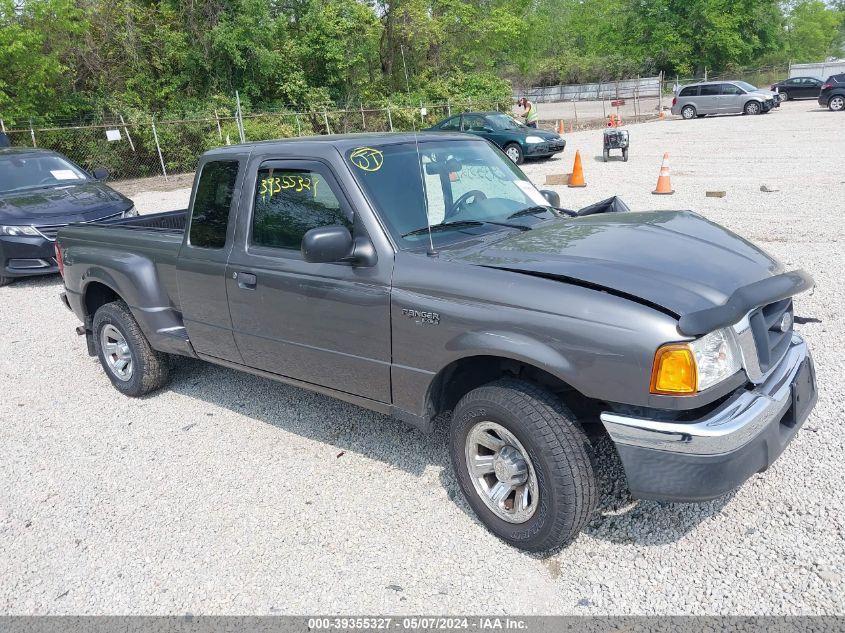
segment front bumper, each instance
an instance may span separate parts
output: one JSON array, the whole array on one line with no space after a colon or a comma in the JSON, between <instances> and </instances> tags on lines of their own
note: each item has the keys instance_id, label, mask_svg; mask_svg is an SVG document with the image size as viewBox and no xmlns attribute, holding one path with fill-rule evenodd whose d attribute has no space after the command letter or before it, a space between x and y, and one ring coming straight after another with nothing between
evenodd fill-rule
<instances>
[{"instance_id":1,"label":"front bumper","mask_svg":"<svg viewBox=\"0 0 845 633\"><path fill-rule=\"evenodd\" d=\"M40 236L1 236L0 241L0 276L9 277L21 277L57 273L58 269L55 257L54 242Z\"/></svg>"},{"instance_id":2,"label":"front bumper","mask_svg":"<svg viewBox=\"0 0 845 633\"><path fill-rule=\"evenodd\" d=\"M814 366L807 345L800 336L794 334L790 346L781 362L762 384L738 391L723 404L700 419L688 422L667 422L604 412L601 419L620 455L632 495L637 498L673 501L702 501L718 497L739 486L753 474L765 470L774 462L794 436L815 404L817 397Z\"/></svg>"},{"instance_id":3,"label":"front bumper","mask_svg":"<svg viewBox=\"0 0 845 633\"><path fill-rule=\"evenodd\" d=\"M531 144L524 144L524 157L530 157L550 156L564 151L566 143L567 142L563 139L543 143Z\"/></svg>"}]
</instances>

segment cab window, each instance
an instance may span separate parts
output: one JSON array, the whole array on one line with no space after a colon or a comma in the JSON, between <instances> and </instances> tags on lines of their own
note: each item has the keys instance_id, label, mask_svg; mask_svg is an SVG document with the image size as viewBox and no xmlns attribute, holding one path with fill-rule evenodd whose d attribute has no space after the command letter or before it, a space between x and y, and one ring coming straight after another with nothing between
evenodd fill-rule
<instances>
[{"instance_id":1,"label":"cab window","mask_svg":"<svg viewBox=\"0 0 845 633\"><path fill-rule=\"evenodd\" d=\"M696 96L698 93L698 86L690 86L682 89L679 94L680 97L685 97Z\"/></svg>"},{"instance_id":2,"label":"cab window","mask_svg":"<svg viewBox=\"0 0 845 633\"><path fill-rule=\"evenodd\" d=\"M262 166L258 172L255 194L251 244L257 246L293 250L299 250L303 236L308 230L322 226L341 225L351 229L351 215L345 211L325 175L316 170L279 168L272 166Z\"/></svg>"},{"instance_id":3,"label":"cab window","mask_svg":"<svg viewBox=\"0 0 845 633\"><path fill-rule=\"evenodd\" d=\"M711 85L702 85L700 88L700 96L714 96L719 95L720 91L720 84L713 84Z\"/></svg>"},{"instance_id":4,"label":"cab window","mask_svg":"<svg viewBox=\"0 0 845 633\"><path fill-rule=\"evenodd\" d=\"M239 165L237 161L211 161L204 165L198 182L192 211L189 238L189 245L202 248L220 249L225 246L229 214L238 173Z\"/></svg>"},{"instance_id":5,"label":"cab window","mask_svg":"<svg viewBox=\"0 0 845 633\"><path fill-rule=\"evenodd\" d=\"M738 95L743 94L740 88L732 84L721 84L721 95Z\"/></svg>"}]
</instances>

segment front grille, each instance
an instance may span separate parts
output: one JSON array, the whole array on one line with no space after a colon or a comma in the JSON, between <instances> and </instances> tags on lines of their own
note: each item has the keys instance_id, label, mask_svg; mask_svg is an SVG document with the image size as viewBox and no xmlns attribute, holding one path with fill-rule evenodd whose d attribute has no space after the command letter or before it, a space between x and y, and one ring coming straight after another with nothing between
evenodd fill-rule
<instances>
[{"instance_id":1,"label":"front grille","mask_svg":"<svg viewBox=\"0 0 845 633\"><path fill-rule=\"evenodd\" d=\"M46 225L34 226L42 236L51 241L55 241L58 231L69 224L57 224L53 225ZM122 211L121 213L113 214L85 222L83 223L98 222L110 219L122 217Z\"/></svg>"},{"instance_id":2,"label":"front grille","mask_svg":"<svg viewBox=\"0 0 845 633\"><path fill-rule=\"evenodd\" d=\"M749 321L755 344L760 370L764 374L778 363L786 352L789 346L793 331L793 306L791 297L754 310L749 316Z\"/></svg>"}]
</instances>

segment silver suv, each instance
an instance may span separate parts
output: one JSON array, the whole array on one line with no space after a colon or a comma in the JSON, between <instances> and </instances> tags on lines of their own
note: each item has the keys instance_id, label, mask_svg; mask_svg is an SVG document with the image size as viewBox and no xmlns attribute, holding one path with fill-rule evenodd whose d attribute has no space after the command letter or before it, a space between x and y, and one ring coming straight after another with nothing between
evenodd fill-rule
<instances>
[{"instance_id":1,"label":"silver suv","mask_svg":"<svg viewBox=\"0 0 845 633\"><path fill-rule=\"evenodd\" d=\"M713 114L760 114L766 112L780 104L776 95L770 91L762 90L742 81L723 81L719 82L705 82L689 85L682 88L673 100L671 111L674 115L680 115L686 120Z\"/></svg>"}]
</instances>

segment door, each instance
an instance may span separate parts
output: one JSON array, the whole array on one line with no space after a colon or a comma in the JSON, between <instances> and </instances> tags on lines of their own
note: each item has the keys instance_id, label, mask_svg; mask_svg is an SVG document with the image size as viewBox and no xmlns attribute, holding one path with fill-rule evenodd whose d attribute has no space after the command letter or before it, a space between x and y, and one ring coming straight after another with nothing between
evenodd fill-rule
<instances>
[{"instance_id":1,"label":"door","mask_svg":"<svg viewBox=\"0 0 845 633\"><path fill-rule=\"evenodd\" d=\"M383 402L390 402L390 262L366 268L347 263L315 264L305 262L300 251L304 232L323 225L343 225L351 230L355 238L367 239L363 223L355 217L340 186L326 164L318 161L278 160L260 163L256 180L246 185L241 213L248 214L239 226L238 244L230 255L227 279L229 301L235 340L247 366Z\"/></svg>"},{"instance_id":2,"label":"door","mask_svg":"<svg viewBox=\"0 0 845 633\"><path fill-rule=\"evenodd\" d=\"M737 113L742 112L744 105L744 93L742 89L733 84L721 84L720 95L720 112L725 113Z\"/></svg>"},{"instance_id":3,"label":"door","mask_svg":"<svg viewBox=\"0 0 845 633\"><path fill-rule=\"evenodd\" d=\"M801 89L801 96L805 98L817 98L820 91L821 83L820 81L812 78L803 78Z\"/></svg>"},{"instance_id":4,"label":"door","mask_svg":"<svg viewBox=\"0 0 845 633\"><path fill-rule=\"evenodd\" d=\"M700 86L700 91L698 99L698 103L697 114L715 114L720 112L720 84L705 84Z\"/></svg>"},{"instance_id":5,"label":"door","mask_svg":"<svg viewBox=\"0 0 845 633\"><path fill-rule=\"evenodd\" d=\"M188 336L194 349L199 353L240 363L241 358L234 341L228 303L226 285L226 264L234 236L234 220L239 198L239 167L246 162L246 154L225 160L212 160L199 164L199 174L192 198L189 222L184 243L180 250L177 266L177 277L182 314Z\"/></svg>"}]
</instances>

